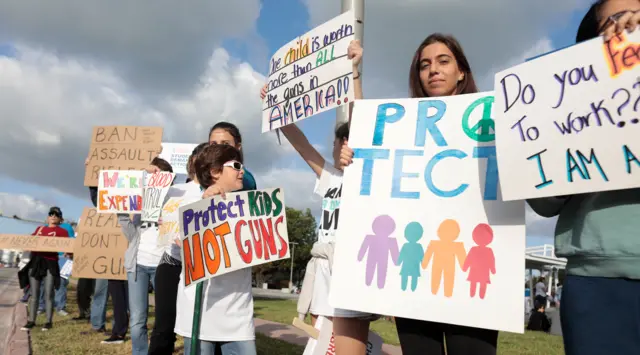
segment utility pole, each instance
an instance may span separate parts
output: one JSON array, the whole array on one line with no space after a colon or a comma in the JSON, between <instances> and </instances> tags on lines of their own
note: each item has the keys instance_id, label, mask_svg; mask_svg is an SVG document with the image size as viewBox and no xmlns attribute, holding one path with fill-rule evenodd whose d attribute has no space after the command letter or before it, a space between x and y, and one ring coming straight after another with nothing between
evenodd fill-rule
<instances>
[{"instance_id":1,"label":"utility pole","mask_svg":"<svg viewBox=\"0 0 640 355\"><path fill-rule=\"evenodd\" d=\"M364 27L364 0L341 0L341 12L343 13L353 9L356 21L354 25L354 39L359 40L364 47L363 41ZM349 103L351 104L343 105L337 108L336 121L336 128L343 123L348 122L349 116L350 108L353 103ZM362 74L362 62L359 69L360 75ZM362 83L363 78L361 75L360 80ZM353 89L353 84L350 85Z\"/></svg>"},{"instance_id":2,"label":"utility pole","mask_svg":"<svg viewBox=\"0 0 640 355\"><path fill-rule=\"evenodd\" d=\"M290 278L289 283L289 291L290 293L293 289L293 281L292 283L294 265L294 261L295 245L299 244L295 242L289 242L290 245L292 245L291 262Z\"/></svg>"}]
</instances>

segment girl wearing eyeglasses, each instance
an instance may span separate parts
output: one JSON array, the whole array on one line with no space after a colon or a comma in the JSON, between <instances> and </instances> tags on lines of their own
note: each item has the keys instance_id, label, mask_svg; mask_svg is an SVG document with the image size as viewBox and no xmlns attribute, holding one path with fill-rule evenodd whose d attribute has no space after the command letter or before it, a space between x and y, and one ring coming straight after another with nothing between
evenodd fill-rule
<instances>
[{"instance_id":1,"label":"girl wearing eyeglasses","mask_svg":"<svg viewBox=\"0 0 640 355\"><path fill-rule=\"evenodd\" d=\"M199 338L199 354L204 355L219 354L214 350L218 347L222 355L256 355L254 322L253 321L253 305L251 268L244 268L204 281ZM245 173L242 154L230 144L213 144L205 148L196 158L194 164L197 179L202 189L206 189L213 195L220 195L225 198L225 193L243 190ZM184 354L188 355L191 351L192 324L196 294L196 286L185 288L182 274L179 286L177 308L176 333L184 337Z\"/></svg>"},{"instance_id":2,"label":"girl wearing eyeglasses","mask_svg":"<svg viewBox=\"0 0 640 355\"><path fill-rule=\"evenodd\" d=\"M566 355L598 355L605 354L628 355L640 354L640 188L623 190L599 192L568 196L561 196L527 200L535 212L544 217L558 216L555 234L555 251L558 256L567 258L566 277L563 283L561 311L561 324ZM582 42L602 35L605 41L624 31L637 31L640 20L640 0L607 0L596 2L581 21L575 42Z\"/></svg>"}]
</instances>

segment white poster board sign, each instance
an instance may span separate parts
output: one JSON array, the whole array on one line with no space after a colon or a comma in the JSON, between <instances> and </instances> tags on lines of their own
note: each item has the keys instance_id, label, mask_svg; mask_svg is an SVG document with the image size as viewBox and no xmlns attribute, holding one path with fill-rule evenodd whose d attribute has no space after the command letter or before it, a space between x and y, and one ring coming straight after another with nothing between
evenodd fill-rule
<instances>
[{"instance_id":1,"label":"white poster board sign","mask_svg":"<svg viewBox=\"0 0 640 355\"><path fill-rule=\"evenodd\" d=\"M268 132L350 102L354 100L354 86L351 60L346 57L349 44L354 37L354 27L355 19L353 11L348 11L293 40L281 48L274 54L269 63L267 93L262 105L262 132Z\"/></svg>"},{"instance_id":2,"label":"white poster board sign","mask_svg":"<svg viewBox=\"0 0 640 355\"><path fill-rule=\"evenodd\" d=\"M166 143L162 142L162 151L159 157L164 159L170 163L173 169L173 173L188 175L187 166L188 160L191 155L197 144L170 143Z\"/></svg>"},{"instance_id":3,"label":"white poster board sign","mask_svg":"<svg viewBox=\"0 0 640 355\"><path fill-rule=\"evenodd\" d=\"M638 67L640 60L637 47L640 40L640 30L630 35L626 32L606 43L598 38L538 58L498 73L495 77L496 95L494 109L501 188L505 200L511 200L575 194L640 187L640 83Z\"/></svg>"},{"instance_id":4,"label":"white poster board sign","mask_svg":"<svg viewBox=\"0 0 640 355\"><path fill-rule=\"evenodd\" d=\"M226 194L226 199L217 196L179 207L179 226L181 235L182 273L185 287L196 284L211 278L244 268L289 258L290 254L289 250L284 193L281 188L276 188Z\"/></svg>"},{"instance_id":5,"label":"white poster board sign","mask_svg":"<svg viewBox=\"0 0 640 355\"><path fill-rule=\"evenodd\" d=\"M60 270L60 277L68 280L72 273L73 265L73 260L69 259L66 259L65 262Z\"/></svg>"},{"instance_id":6,"label":"white poster board sign","mask_svg":"<svg viewBox=\"0 0 640 355\"><path fill-rule=\"evenodd\" d=\"M145 171L141 170L100 170L98 178L98 190L97 213L114 213L141 214L142 210L142 192L144 184L144 177Z\"/></svg>"},{"instance_id":7,"label":"white poster board sign","mask_svg":"<svg viewBox=\"0 0 640 355\"><path fill-rule=\"evenodd\" d=\"M354 163L345 170L329 303L334 307L386 315L513 332L523 333L522 275L525 245L525 217L524 202L503 202L500 195L491 120L492 92L442 98L422 99L358 100L354 107L349 144L354 151Z\"/></svg>"},{"instance_id":8,"label":"white poster board sign","mask_svg":"<svg viewBox=\"0 0 640 355\"><path fill-rule=\"evenodd\" d=\"M158 222L164 201L168 191L175 177L175 174L170 172L161 171L153 174L144 173L144 183L142 200L143 204L141 220L149 222Z\"/></svg>"}]
</instances>

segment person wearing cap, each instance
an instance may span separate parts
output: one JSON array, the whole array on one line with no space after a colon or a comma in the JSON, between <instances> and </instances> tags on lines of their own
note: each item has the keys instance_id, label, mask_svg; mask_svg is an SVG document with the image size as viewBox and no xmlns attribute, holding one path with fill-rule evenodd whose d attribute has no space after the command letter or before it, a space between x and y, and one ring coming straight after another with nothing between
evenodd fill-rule
<instances>
[{"instance_id":1,"label":"person wearing cap","mask_svg":"<svg viewBox=\"0 0 640 355\"><path fill-rule=\"evenodd\" d=\"M33 297L31 297L29 304L28 323L20 329L27 331L31 330L35 325L39 298L41 282L44 281L44 290L46 310L46 323L41 330L46 331L52 328L53 309L54 299L54 289L58 289L60 285L60 271L58 263L58 254L55 252L37 252L32 252L31 259L25 268L19 272L19 277L21 281L27 277ZM68 237L68 231L60 227L62 220L62 211L57 207L52 207L49 212L48 219L48 226L39 226L32 235L36 236L51 237Z\"/></svg>"},{"instance_id":2,"label":"person wearing cap","mask_svg":"<svg viewBox=\"0 0 640 355\"><path fill-rule=\"evenodd\" d=\"M69 280L61 277L60 282L60 287L56 290L54 298L54 307L58 314L62 316L68 316L68 312L66 312L67 296L67 289ZM49 213L59 213L61 222L59 226L67 231L70 238L75 238L75 232L71 224L64 222L61 209L58 207L52 207ZM38 313L43 313L45 310L45 305L44 288L41 284L40 299ZM69 258L69 257L66 253L60 252L58 254L58 265L61 270Z\"/></svg>"}]
</instances>

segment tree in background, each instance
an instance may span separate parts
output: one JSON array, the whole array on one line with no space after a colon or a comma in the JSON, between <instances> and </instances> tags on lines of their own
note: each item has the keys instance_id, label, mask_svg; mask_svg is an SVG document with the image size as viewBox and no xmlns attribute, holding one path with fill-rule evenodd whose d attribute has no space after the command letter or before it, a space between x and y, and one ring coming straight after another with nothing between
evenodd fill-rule
<instances>
[{"instance_id":1,"label":"tree in background","mask_svg":"<svg viewBox=\"0 0 640 355\"><path fill-rule=\"evenodd\" d=\"M294 271L293 275L294 285L304 276L304 272L307 264L310 259L310 251L317 237L316 225L316 221L308 208L304 211L293 208L287 207L286 212L288 237L290 242L295 243L294 264ZM263 283L277 282L284 281L288 282L291 265L291 259L287 259L270 263L259 265L252 268L257 287L262 287Z\"/></svg>"}]
</instances>

